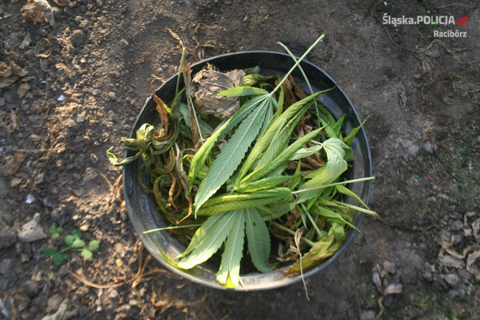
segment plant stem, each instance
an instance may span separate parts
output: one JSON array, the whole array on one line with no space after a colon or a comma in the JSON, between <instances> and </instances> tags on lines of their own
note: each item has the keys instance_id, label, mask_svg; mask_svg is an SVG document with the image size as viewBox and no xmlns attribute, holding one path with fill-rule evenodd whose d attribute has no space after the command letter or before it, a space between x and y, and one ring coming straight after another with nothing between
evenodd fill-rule
<instances>
[{"instance_id":1,"label":"plant stem","mask_svg":"<svg viewBox=\"0 0 480 320\"><path fill-rule=\"evenodd\" d=\"M292 235L293 236L295 236L295 232L292 230L283 226L280 224L272 221L271 224L274 225L275 225L275 227ZM315 243L310 240L303 237L300 239L309 245L313 247Z\"/></svg>"},{"instance_id":2,"label":"plant stem","mask_svg":"<svg viewBox=\"0 0 480 320\"><path fill-rule=\"evenodd\" d=\"M296 62L294 65L287 73L275 88L272 92L270 92L269 96L272 97L277 90L282 86L284 82L288 77L297 67L303 60L319 42L322 41L325 36L323 33L308 49Z\"/></svg>"},{"instance_id":3,"label":"plant stem","mask_svg":"<svg viewBox=\"0 0 480 320\"><path fill-rule=\"evenodd\" d=\"M350 183L354 183L359 182L373 180L376 178L374 177L364 177L366 178L361 178L352 180L348 180L340 182L334 183L316 187L305 189L300 190L291 192L293 194L292 195L300 193L305 192L322 189L325 188L337 185L341 185Z\"/></svg>"}]
</instances>

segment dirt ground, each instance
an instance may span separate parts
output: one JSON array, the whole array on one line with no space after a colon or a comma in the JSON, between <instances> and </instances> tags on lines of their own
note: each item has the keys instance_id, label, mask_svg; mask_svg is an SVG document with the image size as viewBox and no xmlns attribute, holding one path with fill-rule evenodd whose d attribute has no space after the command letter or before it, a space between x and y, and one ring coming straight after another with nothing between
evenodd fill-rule
<instances>
[{"instance_id":1,"label":"dirt ground","mask_svg":"<svg viewBox=\"0 0 480 320\"><path fill-rule=\"evenodd\" d=\"M0 197L0 316L9 319L419 319L480 319L480 261L480 108L480 13L478 1L399 1L207 0L162 1L148 0L47 0L53 9L47 21L32 22L22 17L21 8L27 1L7 0L0 3L0 75ZM302 283L271 291L242 293L213 290L187 281L168 272L142 249L121 204L121 198L112 191L122 171L109 164L105 151L114 144L120 154L119 138L127 136L150 91L150 79L157 77L157 85L174 74L180 58L179 42L167 28L179 36L190 53L189 62L223 53L247 50L283 51L275 43L280 40L299 55L323 32L327 38L306 58L329 73L350 98L363 119L371 115L365 127L371 146L375 177L370 205L382 218L364 220L362 230L342 256L324 272L307 279L308 299ZM66 262L59 268L41 254L45 247L62 248L62 239L53 239L47 229L54 224L63 227L62 237L79 228L85 240L98 239L102 244L91 260L84 260L78 252L69 252ZM443 27L435 25L387 25L382 23L385 12L392 17L443 16L468 17L468 25L444 25L443 30L466 32L466 37L434 37L433 33ZM20 229L39 212L40 239L27 243ZM394 282L403 284L403 293L382 297L381 291ZM378 275L380 291L371 280Z\"/></svg>"}]
</instances>

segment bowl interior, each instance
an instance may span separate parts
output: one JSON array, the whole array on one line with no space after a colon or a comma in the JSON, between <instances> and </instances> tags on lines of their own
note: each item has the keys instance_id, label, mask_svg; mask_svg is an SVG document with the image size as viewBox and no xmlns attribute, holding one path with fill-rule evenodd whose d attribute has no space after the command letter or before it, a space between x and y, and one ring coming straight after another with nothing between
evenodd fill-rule
<instances>
[{"instance_id":1,"label":"bowl interior","mask_svg":"<svg viewBox=\"0 0 480 320\"><path fill-rule=\"evenodd\" d=\"M133 226L147 250L168 269L194 282L215 288L224 289L214 278L218 268L208 262L189 270L179 270L174 268L165 261L159 251L158 246L170 257L177 256L185 250L185 246L179 242L166 231L143 234L144 231L168 226L157 210L157 206L153 198L144 192L137 180L141 161L137 160L125 166L123 172L124 193L127 211ZM193 74L199 71L209 62L222 71L260 66L262 75L283 75L295 64L288 55L276 52L254 51L228 54L214 57L192 65ZM314 92L337 87L333 90L323 94L320 100L337 119L346 113L347 117L346 128L347 133L362 123L349 99L336 84L333 79L322 70L307 61L302 61L301 66L307 76ZM365 132L363 128L357 133L352 145L354 161L348 164L352 166L347 173L349 179L365 177L372 175L370 150ZM279 271L273 271L265 274L260 273L242 274L243 286L236 289L243 291L270 289L287 285L300 281L301 277L289 277ZM129 137L135 137L136 130L144 123L155 123L159 113L155 112L156 104L150 96L146 102L135 123ZM346 239L336 254L320 265L305 272L303 276L308 277L322 270L332 263L344 251L357 233L352 229L348 231ZM158 89L155 93L165 101L170 101L174 98L177 76L173 76ZM367 205L370 196L371 182L367 181L347 186L358 194ZM308 92L306 84L298 67L292 74L295 80L300 85ZM359 229L365 213L356 212L353 223ZM127 151L125 156L132 156L133 152Z\"/></svg>"}]
</instances>

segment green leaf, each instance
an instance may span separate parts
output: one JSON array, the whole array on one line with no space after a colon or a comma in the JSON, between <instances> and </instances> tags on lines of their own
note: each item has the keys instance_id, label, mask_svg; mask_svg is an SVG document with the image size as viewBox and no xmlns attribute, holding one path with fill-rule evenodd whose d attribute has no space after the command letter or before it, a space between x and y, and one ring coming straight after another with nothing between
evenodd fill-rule
<instances>
[{"instance_id":1,"label":"green leaf","mask_svg":"<svg viewBox=\"0 0 480 320\"><path fill-rule=\"evenodd\" d=\"M320 186L331 183L337 179L347 168L347 164L344 158L345 150L342 148L348 148L342 141L336 138L330 138L323 143L322 145L327 155L327 162L326 166L320 168L305 177L312 180L306 182L301 186L300 191L303 189L307 189ZM318 197L322 190L313 190L300 193L297 198L297 204L313 198Z\"/></svg>"},{"instance_id":2,"label":"green leaf","mask_svg":"<svg viewBox=\"0 0 480 320\"><path fill-rule=\"evenodd\" d=\"M192 160L188 177L190 182L190 189L191 189L196 178L200 172L205 166L208 158L218 139L224 136L227 132L231 130L239 123L244 119L264 100L266 96L257 96L246 103L230 118L218 129L210 136L196 153Z\"/></svg>"},{"instance_id":3,"label":"green leaf","mask_svg":"<svg viewBox=\"0 0 480 320\"><path fill-rule=\"evenodd\" d=\"M248 243L248 247L254 266L261 272L269 272L273 269L268 265L268 261L271 249L269 232L264 221L256 209L253 208L244 210L246 221L246 231Z\"/></svg>"},{"instance_id":4,"label":"green leaf","mask_svg":"<svg viewBox=\"0 0 480 320\"><path fill-rule=\"evenodd\" d=\"M205 178L203 179L195 198L196 207L194 212L198 212L203 203L209 199L226 181L234 172L237 168L251 144L258 134L265 119L267 108L271 107L268 99L264 96L260 96L256 103L257 107L252 112L239 126L232 137L227 143L215 160ZM255 100L255 98L249 101Z\"/></svg>"},{"instance_id":5,"label":"green leaf","mask_svg":"<svg viewBox=\"0 0 480 320\"><path fill-rule=\"evenodd\" d=\"M359 196L349 189L343 185L337 185L335 186L338 191L339 192L348 196L350 196L354 198L360 203L367 209L369 209L368 207L362 200Z\"/></svg>"},{"instance_id":6,"label":"green leaf","mask_svg":"<svg viewBox=\"0 0 480 320\"><path fill-rule=\"evenodd\" d=\"M371 116L368 116L362 123L361 125L351 130L351 131L343 140L343 141L347 146L351 147L353 140L358 131L359 131L368 119Z\"/></svg>"},{"instance_id":7,"label":"green leaf","mask_svg":"<svg viewBox=\"0 0 480 320\"><path fill-rule=\"evenodd\" d=\"M266 90L254 87L246 86L239 86L225 90L217 94L220 96L234 97L247 96L251 97L256 96L268 95L269 94Z\"/></svg>"},{"instance_id":8,"label":"green leaf","mask_svg":"<svg viewBox=\"0 0 480 320\"><path fill-rule=\"evenodd\" d=\"M343 114L341 118L338 120L336 122L332 127L336 135L340 140L342 136L342 135L341 131L343 123L346 118L347 114Z\"/></svg>"},{"instance_id":9,"label":"green leaf","mask_svg":"<svg viewBox=\"0 0 480 320\"><path fill-rule=\"evenodd\" d=\"M42 252L45 257L46 258L50 257L58 253L58 251L50 247L44 248Z\"/></svg>"},{"instance_id":10,"label":"green leaf","mask_svg":"<svg viewBox=\"0 0 480 320\"><path fill-rule=\"evenodd\" d=\"M67 246L71 247L75 239L72 235L67 235L66 237L65 235L64 241Z\"/></svg>"},{"instance_id":11,"label":"green leaf","mask_svg":"<svg viewBox=\"0 0 480 320\"><path fill-rule=\"evenodd\" d=\"M347 225L352 228L358 231L359 231L358 228L353 225L353 224L346 220L344 218L341 214L334 211L321 205L316 205L312 206L311 209L314 213L322 216L326 218L328 219L326 220L332 221L338 223L342 225Z\"/></svg>"},{"instance_id":12,"label":"green leaf","mask_svg":"<svg viewBox=\"0 0 480 320\"><path fill-rule=\"evenodd\" d=\"M72 236L77 239L82 239L83 235L81 231L77 230L75 230L72 232Z\"/></svg>"},{"instance_id":13,"label":"green leaf","mask_svg":"<svg viewBox=\"0 0 480 320\"><path fill-rule=\"evenodd\" d=\"M322 129L321 128L312 131L304 136L298 139L293 143L289 146L285 150L269 163L263 167L255 171L244 179L245 182L250 181L254 181L260 179L264 177L268 174L273 171L279 166L288 161L289 158L305 144L315 138L319 134Z\"/></svg>"},{"instance_id":14,"label":"green leaf","mask_svg":"<svg viewBox=\"0 0 480 320\"><path fill-rule=\"evenodd\" d=\"M75 238L71 246L73 248L80 248L84 246L85 244L83 240L76 238Z\"/></svg>"},{"instance_id":15,"label":"green leaf","mask_svg":"<svg viewBox=\"0 0 480 320\"><path fill-rule=\"evenodd\" d=\"M276 187L285 183L291 180L294 176L285 176L280 175L276 176L269 177L252 182L240 184L235 191L239 192L253 192Z\"/></svg>"},{"instance_id":16,"label":"green leaf","mask_svg":"<svg viewBox=\"0 0 480 320\"><path fill-rule=\"evenodd\" d=\"M211 126L200 117L198 117L197 120L198 120L198 124L203 136L206 133L212 133L214 130Z\"/></svg>"},{"instance_id":17,"label":"green leaf","mask_svg":"<svg viewBox=\"0 0 480 320\"><path fill-rule=\"evenodd\" d=\"M292 161L302 159L310 156L319 152L323 147L322 145L317 145L307 148L301 148L296 152L295 152L289 160L290 161Z\"/></svg>"},{"instance_id":18,"label":"green leaf","mask_svg":"<svg viewBox=\"0 0 480 320\"><path fill-rule=\"evenodd\" d=\"M181 117L185 122L189 129L191 126L191 122L190 113L188 109L188 105L182 102L180 102L178 108L179 106L179 110Z\"/></svg>"},{"instance_id":19,"label":"green leaf","mask_svg":"<svg viewBox=\"0 0 480 320\"><path fill-rule=\"evenodd\" d=\"M300 182L302 177L301 174L301 161L298 161L298 164L294 175L287 187L291 190L293 190L297 187Z\"/></svg>"},{"instance_id":20,"label":"green leaf","mask_svg":"<svg viewBox=\"0 0 480 320\"><path fill-rule=\"evenodd\" d=\"M49 230L50 233L55 233L57 230L57 228L55 224L51 226L50 226L48 230Z\"/></svg>"},{"instance_id":21,"label":"green leaf","mask_svg":"<svg viewBox=\"0 0 480 320\"><path fill-rule=\"evenodd\" d=\"M225 249L222 255L221 265L217 274L215 275L218 282L228 287L233 288L238 287L240 283L240 262L242 258L245 232L245 214L243 211L239 211L232 214L235 216L235 220L229 234L225 244Z\"/></svg>"},{"instance_id":22,"label":"green leaf","mask_svg":"<svg viewBox=\"0 0 480 320\"><path fill-rule=\"evenodd\" d=\"M257 207L267 205L289 202L293 199L290 189L281 187L277 187L252 193L242 194L223 195L212 198L198 211L198 215L215 215L224 212L244 209Z\"/></svg>"},{"instance_id":23,"label":"green leaf","mask_svg":"<svg viewBox=\"0 0 480 320\"><path fill-rule=\"evenodd\" d=\"M66 258L64 259L65 256L64 255L57 252L57 253L54 254L52 258L53 263L57 266L61 266L62 265L64 260L66 260Z\"/></svg>"},{"instance_id":24,"label":"green leaf","mask_svg":"<svg viewBox=\"0 0 480 320\"><path fill-rule=\"evenodd\" d=\"M95 252L99 250L100 244L98 240L94 239L90 241L87 247L87 249L93 252Z\"/></svg>"},{"instance_id":25,"label":"green leaf","mask_svg":"<svg viewBox=\"0 0 480 320\"><path fill-rule=\"evenodd\" d=\"M225 212L221 214L222 218L215 221L210 233L206 234L202 227L198 229L196 233L200 233L200 237L204 239L199 245L195 247L191 253L190 252L186 258L184 258L178 262L178 267L184 269L189 269L208 260L213 254L215 254L223 243L228 235L234 224L237 212L233 211L234 212Z\"/></svg>"},{"instance_id":26,"label":"green leaf","mask_svg":"<svg viewBox=\"0 0 480 320\"><path fill-rule=\"evenodd\" d=\"M85 248L81 251L81 255L84 259L88 259L92 258L93 254L90 250Z\"/></svg>"}]
</instances>

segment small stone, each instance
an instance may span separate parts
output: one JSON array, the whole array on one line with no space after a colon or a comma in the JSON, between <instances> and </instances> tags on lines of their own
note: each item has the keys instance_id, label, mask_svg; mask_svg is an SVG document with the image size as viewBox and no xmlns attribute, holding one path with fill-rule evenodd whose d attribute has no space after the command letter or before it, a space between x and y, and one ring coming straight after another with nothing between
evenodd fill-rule
<instances>
[{"instance_id":1,"label":"small stone","mask_svg":"<svg viewBox=\"0 0 480 320\"><path fill-rule=\"evenodd\" d=\"M449 274L442 277L450 286L454 287L458 285L460 283L461 279L455 274Z\"/></svg>"},{"instance_id":2,"label":"small stone","mask_svg":"<svg viewBox=\"0 0 480 320\"><path fill-rule=\"evenodd\" d=\"M36 213L31 221L23 225L21 230L19 230L18 235L20 241L25 242L31 242L42 239L46 238L46 236L42 228L39 223L40 219L40 214Z\"/></svg>"},{"instance_id":3,"label":"small stone","mask_svg":"<svg viewBox=\"0 0 480 320\"><path fill-rule=\"evenodd\" d=\"M22 181L22 179L20 178L14 178L10 181L10 185L13 189L14 188L20 185Z\"/></svg>"},{"instance_id":4,"label":"small stone","mask_svg":"<svg viewBox=\"0 0 480 320\"><path fill-rule=\"evenodd\" d=\"M458 220L455 220L451 225L451 230L454 231L458 231L462 230L464 226L462 221Z\"/></svg>"},{"instance_id":5,"label":"small stone","mask_svg":"<svg viewBox=\"0 0 480 320\"><path fill-rule=\"evenodd\" d=\"M121 39L119 42L122 49L126 49L129 45L128 41L124 39Z\"/></svg>"},{"instance_id":6,"label":"small stone","mask_svg":"<svg viewBox=\"0 0 480 320\"><path fill-rule=\"evenodd\" d=\"M98 176L98 174L94 168L90 167L89 167L85 170L84 179L82 179L86 182L91 181L97 178Z\"/></svg>"},{"instance_id":7,"label":"small stone","mask_svg":"<svg viewBox=\"0 0 480 320\"><path fill-rule=\"evenodd\" d=\"M369 310L361 312L360 316L360 320L374 320L376 316L376 313L372 310Z\"/></svg>"},{"instance_id":8,"label":"small stone","mask_svg":"<svg viewBox=\"0 0 480 320\"><path fill-rule=\"evenodd\" d=\"M116 243L114 249L117 254L122 258L125 256L126 251L124 245L123 245L120 243Z\"/></svg>"},{"instance_id":9,"label":"small stone","mask_svg":"<svg viewBox=\"0 0 480 320\"><path fill-rule=\"evenodd\" d=\"M71 41L73 45L73 46L77 47L81 45L83 42L85 37L85 33L81 30L74 30L71 36Z\"/></svg>"},{"instance_id":10,"label":"small stone","mask_svg":"<svg viewBox=\"0 0 480 320\"><path fill-rule=\"evenodd\" d=\"M383 264L383 268L387 273L394 274L396 273L396 268L395 264L389 261L384 261Z\"/></svg>"},{"instance_id":11,"label":"small stone","mask_svg":"<svg viewBox=\"0 0 480 320\"><path fill-rule=\"evenodd\" d=\"M27 294L31 297L33 297L37 295L41 288L39 282L31 280L27 280L25 283L25 289Z\"/></svg>"},{"instance_id":12,"label":"small stone","mask_svg":"<svg viewBox=\"0 0 480 320\"><path fill-rule=\"evenodd\" d=\"M80 113L78 116L77 114L76 121L76 122L80 123L84 122L86 117L86 113L84 112Z\"/></svg>"},{"instance_id":13,"label":"small stone","mask_svg":"<svg viewBox=\"0 0 480 320\"><path fill-rule=\"evenodd\" d=\"M0 249L4 249L9 247L14 244L16 239L16 235L14 231L10 229L1 229L0 232Z\"/></svg>"},{"instance_id":14,"label":"small stone","mask_svg":"<svg viewBox=\"0 0 480 320\"><path fill-rule=\"evenodd\" d=\"M96 154L92 153L89 157L91 162L94 164L97 164L98 162L98 158Z\"/></svg>"},{"instance_id":15,"label":"small stone","mask_svg":"<svg viewBox=\"0 0 480 320\"><path fill-rule=\"evenodd\" d=\"M0 274L6 275L7 274L11 271L12 263L13 263L13 259L3 259L0 263Z\"/></svg>"},{"instance_id":16,"label":"small stone","mask_svg":"<svg viewBox=\"0 0 480 320\"><path fill-rule=\"evenodd\" d=\"M46 308L47 313L49 312L56 311L59 307L63 300L63 298L60 294L56 294L54 295L48 299L47 304L47 310Z\"/></svg>"},{"instance_id":17,"label":"small stone","mask_svg":"<svg viewBox=\"0 0 480 320\"><path fill-rule=\"evenodd\" d=\"M1 97L0 98L0 107L6 106L5 105L6 103L5 98Z\"/></svg>"},{"instance_id":18,"label":"small stone","mask_svg":"<svg viewBox=\"0 0 480 320\"><path fill-rule=\"evenodd\" d=\"M116 99L116 93L114 92L109 92L108 95L109 99L113 101L117 100Z\"/></svg>"}]
</instances>

